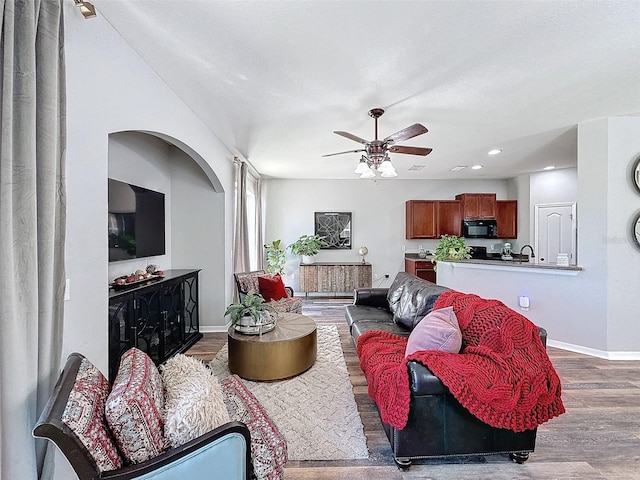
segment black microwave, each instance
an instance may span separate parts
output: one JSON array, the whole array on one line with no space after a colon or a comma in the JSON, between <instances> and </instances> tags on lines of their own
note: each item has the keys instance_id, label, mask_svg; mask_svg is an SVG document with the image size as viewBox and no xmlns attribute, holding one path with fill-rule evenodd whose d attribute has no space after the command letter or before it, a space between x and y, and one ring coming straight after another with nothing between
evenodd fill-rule
<instances>
[{"instance_id":1,"label":"black microwave","mask_svg":"<svg viewBox=\"0 0 640 480\"><path fill-rule=\"evenodd\" d=\"M497 238L497 221L493 219L484 219L480 220L462 220L462 236L468 238Z\"/></svg>"}]
</instances>

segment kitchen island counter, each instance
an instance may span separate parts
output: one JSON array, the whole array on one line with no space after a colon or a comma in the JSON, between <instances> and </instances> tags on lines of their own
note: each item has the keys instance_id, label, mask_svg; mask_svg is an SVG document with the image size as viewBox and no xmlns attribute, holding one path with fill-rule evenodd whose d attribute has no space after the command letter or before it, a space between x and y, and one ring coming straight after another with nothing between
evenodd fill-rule
<instances>
[{"instance_id":1,"label":"kitchen island counter","mask_svg":"<svg viewBox=\"0 0 640 480\"><path fill-rule=\"evenodd\" d=\"M556 272L578 272L583 270L582 267L574 265L564 266L558 266L554 264L539 263L535 262L514 260L484 259L468 259L464 260L447 260L453 264L474 265L485 267L491 266L510 269L515 268L523 268L529 270L550 270Z\"/></svg>"}]
</instances>

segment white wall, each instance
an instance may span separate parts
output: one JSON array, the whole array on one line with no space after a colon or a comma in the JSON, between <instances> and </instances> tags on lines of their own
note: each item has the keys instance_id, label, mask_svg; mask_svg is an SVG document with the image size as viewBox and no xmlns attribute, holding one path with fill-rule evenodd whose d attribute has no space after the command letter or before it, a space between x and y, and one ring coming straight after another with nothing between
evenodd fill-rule
<instances>
[{"instance_id":1,"label":"white wall","mask_svg":"<svg viewBox=\"0 0 640 480\"><path fill-rule=\"evenodd\" d=\"M211 184L200 168L193 160L180 150L173 148L171 158L172 203L171 201L172 234L171 255L173 268L196 268L201 269L199 276L199 309L201 330L223 329L226 323L222 314L230 301L225 292L230 274L225 273L224 259L225 255L225 241L224 194L214 192Z\"/></svg>"},{"instance_id":2,"label":"white wall","mask_svg":"<svg viewBox=\"0 0 640 480\"><path fill-rule=\"evenodd\" d=\"M547 329L552 344L594 355L620 359L640 357L640 323L636 312L640 311L640 297L637 293L640 282L640 253L631 239L631 220L640 209L640 196L630 183L632 163L640 153L640 117L616 117L583 123L578 126L578 164L577 173L570 169L531 175L531 179L519 178L521 188L518 199L525 204L524 192L529 184L531 208L534 204L577 200L578 250L578 264L583 270L575 276L524 273L520 271L468 269L445 264L438 268L438 282L454 289L499 299L516 310L519 294L531 297L531 308L524 315Z\"/></svg>"},{"instance_id":3,"label":"white wall","mask_svg":"<svg viewBox=\"0 0 640 480\"><path fill-rule=\"evenodd\" d=\"M315 261L336 261L355 262L360 261L357 251L360 246L367 246L369 253L366 260L372 264L375 286L389 286L397 271L404 271L404 254L410 252L417 253L419 244L433 251L439 240L409 240L405 238L405 201L412 199L453 199L456 194L471 192L495 192L498 199L507 199L507 180L438 180L428 181L389 179L365 180L357 178L353 180L294 180L270 179L265 182L266 198L266 243L279 238L288 246L303 234L314 234L314 211L352 211L353 250L321 250ZM286 283L299 291L298 268L300 259L287 251ZM487 240L474 240L473 244L483 245L491 242ZM389 280L384 280L384 274L390 274Z\"/></svg>"},{"instance_id":4,"label":"white wall","mask_svg":"<svg viewBox=\"0 0 640 480\"><path fill-rule=\"evenodd\" d=\"M233 173L232 155L203 124L147 66L113 30L104 17L99 16L89 21L85 20L70 7L65 11L67 80L67 122L68 136L66 162L67 206L67 276L70 280L70 300L65 303L64 357L73 351L89 353L93 362L104 372L107 366L107 293L106 282L109 276L105 230L107 210L108 141L109 133L129 130L157 132L180 140L198 152L211 166L224 188L224 216L218 220L223 226L225 245L231 246ZM229 277L224 288L226 298L231 298L231 263L219 239L210 253L217 261L221 276ZM127 178L142 184L164 185L162 189L172 190L160 173L156 178L150 165L151 178ZM225 302L219 302L221 311Z\"/></svg>"}]
</instances>

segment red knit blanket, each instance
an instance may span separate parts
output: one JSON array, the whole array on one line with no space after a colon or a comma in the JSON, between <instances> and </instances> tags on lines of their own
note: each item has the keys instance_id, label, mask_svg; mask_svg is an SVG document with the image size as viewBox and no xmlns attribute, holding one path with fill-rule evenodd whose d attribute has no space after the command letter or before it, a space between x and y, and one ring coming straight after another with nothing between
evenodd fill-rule
<instances>
[{"instance_id":1,"label":"red knit blanket","mask_svg":"<svg viewBox=\"0 0 640 480\"><path fill-rule=\"evenodd\" d=\"M377 404L384 422L399 429L406 427L409 412L410 392L406 363L413 359L426 366L447 386L454 397L477 418L493 427L509 429L516 432L533 429L552 418L564 413L560 381L540 339L537 327L527 319L497 300L486 300L474 295L448 290L437 299L434 309L452 306L458 319L463 338L462 353L455 354L438 351L419 351L404 359L407 338L376 330L366 332L358 338L357 351L362 369L367 379L369 395Z\"/></svg>"}]
</instances>

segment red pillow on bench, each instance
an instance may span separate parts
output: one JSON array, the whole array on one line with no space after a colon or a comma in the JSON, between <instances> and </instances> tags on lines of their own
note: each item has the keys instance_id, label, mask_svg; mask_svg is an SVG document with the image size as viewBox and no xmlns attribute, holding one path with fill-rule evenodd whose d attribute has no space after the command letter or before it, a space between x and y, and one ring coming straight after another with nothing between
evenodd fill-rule
<instances>
[{"instance_id":1,"label":"red pillow on bench","mask_svg":"<svg viewBox=\"0 0 640 480\"><path fill-rule=\"evenodd\" d=\"M288 296L281 278L280 274L275 274L273 275L263 275L258 277L260 293L266 302L270 302L272 300L279 300Z\"/></svg>"}]
</instances>

